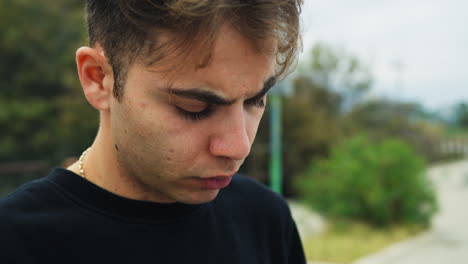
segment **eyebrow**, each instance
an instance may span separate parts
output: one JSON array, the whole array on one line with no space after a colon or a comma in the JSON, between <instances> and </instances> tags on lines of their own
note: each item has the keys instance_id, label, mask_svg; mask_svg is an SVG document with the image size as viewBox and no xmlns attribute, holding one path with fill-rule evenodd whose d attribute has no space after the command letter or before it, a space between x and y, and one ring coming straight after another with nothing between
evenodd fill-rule
<instances>
[{"instance_id":1,"label":"eyebrow","mask_svg":"<svg viewBox=\"0 0 468 264\"><path fill-rule=\"evenodd\" d=\"M197 88L191 89L168 88L166 91L171 94L181 97L198 100L209 104L220 105L229 105L233 104L236 100L228 100L210 91L202 90ZM276 76L272 76L264 83L263 88L252 97L246 100L260 98L262 97L276 84L277 78Z\"/></svg>"}]
</instances>

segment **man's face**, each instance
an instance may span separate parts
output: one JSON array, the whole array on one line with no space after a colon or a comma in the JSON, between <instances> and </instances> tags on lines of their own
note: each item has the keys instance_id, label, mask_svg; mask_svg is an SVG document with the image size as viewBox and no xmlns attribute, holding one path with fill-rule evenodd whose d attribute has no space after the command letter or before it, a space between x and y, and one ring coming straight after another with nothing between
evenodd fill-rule
<instances>
[{"instance_id":1,"label":"man's face","mask_svg":"<svg viewBox=\"0 0 468 264\"><path fill-rule=\"evenodd\" d=\"M158 197L160 202L204 203L213 200L221 188L229 184L230 178L239 168L250 151L266 102L265 92L271 86L275 68L275 56L273 51L270 56L256 51L246 39L229 27L223 27L215 44L210 63L204 68L197 67L198 57L194 54L176 62L187 66L175 73L169 73L161 66L146 67L137 63L129 68L123 96L120 102L114 99L111 105L111 131L121 171L141 188Z\"/></svg>"}]
</instances>

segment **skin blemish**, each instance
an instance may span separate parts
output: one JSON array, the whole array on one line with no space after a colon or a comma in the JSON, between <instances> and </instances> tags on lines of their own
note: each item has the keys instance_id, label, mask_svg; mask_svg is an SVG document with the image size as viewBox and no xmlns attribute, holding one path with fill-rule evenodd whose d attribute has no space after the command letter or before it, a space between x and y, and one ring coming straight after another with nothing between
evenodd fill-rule
<instances>
[{"instance_id":1,"label":"skin blemish","mask_svg":"<svg viewBox=\"0 0 468 264\"><path fill-rule=\"evenodd\" d=\"M114 145L114 146L117 151L119 151L119 148L117 144Z\"/></svg>"}]
</instances>

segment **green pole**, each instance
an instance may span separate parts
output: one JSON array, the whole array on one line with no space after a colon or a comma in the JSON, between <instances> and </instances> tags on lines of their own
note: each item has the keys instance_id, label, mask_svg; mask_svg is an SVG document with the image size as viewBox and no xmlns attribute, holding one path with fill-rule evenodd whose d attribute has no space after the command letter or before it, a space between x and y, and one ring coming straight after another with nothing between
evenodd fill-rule
<instances>
[{"instance_id":1,"label":"green pole","mask_svg":"<svg viewBox=\"0 0 468 264\"><path fill-rule=\"evenodd\" d=\"M270 151L270 185L272 190L280 194L282 193L282 161L281 138L281 99L280 95L276 94L271 94L270 97Z\"/></svg>"}]
</instances>

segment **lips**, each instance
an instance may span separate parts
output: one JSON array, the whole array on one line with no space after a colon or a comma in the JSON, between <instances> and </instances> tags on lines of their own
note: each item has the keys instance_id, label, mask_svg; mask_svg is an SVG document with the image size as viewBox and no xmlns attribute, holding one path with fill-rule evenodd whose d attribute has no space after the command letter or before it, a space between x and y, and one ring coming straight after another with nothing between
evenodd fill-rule
<instances>
[{"instance_id":1,"label":"lips","mask_svg":"<svg viewBox=\"0 0 468 264\"><path fill-rule=\"evenodd\" d=\"M226 187L230 184L232 177L233 176L216 176L218 177L202 178L197 178L197 182L199 182L201 186L207 189L213 189L211 190L221 189Z\"/></svg>"}]
</instances>

